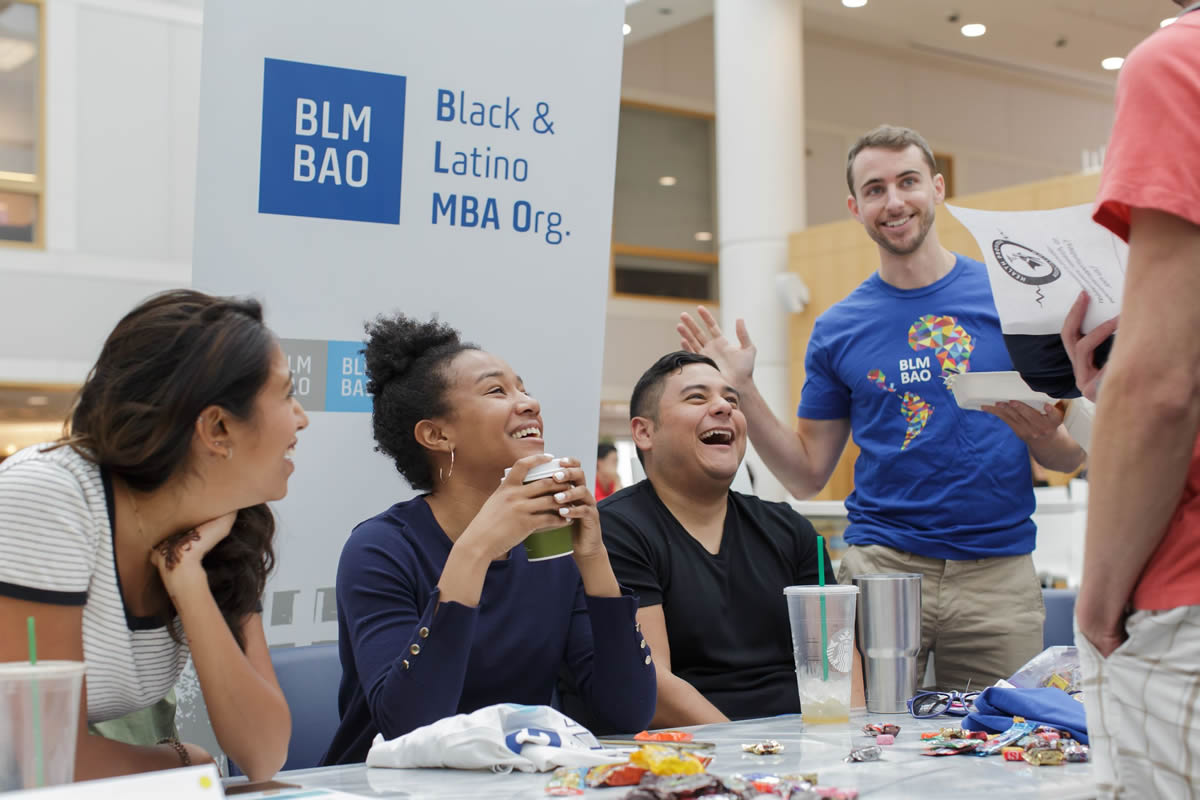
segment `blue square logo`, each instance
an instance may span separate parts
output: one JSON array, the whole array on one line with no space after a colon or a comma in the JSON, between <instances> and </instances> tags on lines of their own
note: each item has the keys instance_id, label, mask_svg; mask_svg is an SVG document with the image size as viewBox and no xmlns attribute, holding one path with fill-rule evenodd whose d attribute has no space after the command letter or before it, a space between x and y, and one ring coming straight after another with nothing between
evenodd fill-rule
<instances>
[{"instance_id":1,"label":"blue square logo","mask_svg":"<svg viewBox=\"0 0 1200 800\"><path fill-rule=\"evenodd\" d=\"M372 412L372 396L366 392L367 379L365 357L363 353L364 345L362 341L328 341L325 410L333 412Z\"/></svg>"},{"instance_id":2,"label":"blue square logo","mask_svg":"<svg viewBox=\"0 0 1200 800\"><path fill-rule=\"evenodd\" d=\"M265 58L260 163L259 212L277 214L398 224L400 208L406 78L402 76Z\"/></svg>"}]
</instances>

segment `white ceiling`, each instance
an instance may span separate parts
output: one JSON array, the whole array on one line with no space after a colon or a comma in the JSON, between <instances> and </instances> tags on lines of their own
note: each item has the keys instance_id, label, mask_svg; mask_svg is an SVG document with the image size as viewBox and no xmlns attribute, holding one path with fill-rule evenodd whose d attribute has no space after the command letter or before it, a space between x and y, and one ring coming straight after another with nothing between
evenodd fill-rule
<instances>
[{"instance_id":1,"label":"white ceiling","mask_svg":"<svg viewBox=\"0 0 1200 800\"><path fill-rule=\"evenodd\" d=\"M1171 0L870 0L864 8L846 9L839 0L803 0L805 32L937 53L1095 84L1111 84L1115 74L1102 69L1099 61L1108 56L1122 56L1159 26L1159 22L1180 10ZM626 20L633 30L626 40L628 45L712 14L714 0L637 0L626 8ZM988 29L985 36L970 40L960 34L961 25L972 22L984 23ZM957 15L958 22L948 22L950 15ZM750 3L759 0L735 0Z\"/></svg>"}]
</instances>

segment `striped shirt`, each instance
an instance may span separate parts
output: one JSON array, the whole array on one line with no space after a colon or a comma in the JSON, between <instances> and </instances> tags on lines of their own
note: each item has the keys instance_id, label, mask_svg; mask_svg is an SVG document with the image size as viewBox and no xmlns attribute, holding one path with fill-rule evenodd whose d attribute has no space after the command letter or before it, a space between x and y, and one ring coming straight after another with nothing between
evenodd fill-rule
<instances>
[{"instance_id":1,"label":"striped shirt","mask_svg":"<svg viewBox=\"0 0 1200 800\"><path fill-rule=\"evenodd\" d=\"M106 721L153 705L168 694L188 660L188 648L172 639L168 630L151 618L131 616L125 605L114 557L114 508L110 475L66 446L44 453L44 444L25 449L0 463L0 595L44 604L82 606L83 641L89 722Z\"/></svg>"}]
</instances>

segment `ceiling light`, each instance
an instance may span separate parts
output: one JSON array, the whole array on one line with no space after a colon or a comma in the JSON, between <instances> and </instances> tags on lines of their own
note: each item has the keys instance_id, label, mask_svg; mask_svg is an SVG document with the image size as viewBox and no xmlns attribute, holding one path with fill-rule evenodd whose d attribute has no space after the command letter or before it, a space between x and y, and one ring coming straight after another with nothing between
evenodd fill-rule
<instances>
[{"instance_id":1,"label":"ceiling light","mask_svg":"<svg viewBox=\"0 0 1200 800\"><path fill-rule=\"evenodd\" d=\"M1170 17L1163 19L1160 23L1160 28L1165 27L1174 23L1177 19L1177 17Z\"/></svg>"},{"instance_id":2,"label":"ceiling light","mask_svg":"<svg viewBox=\"0 0 1200 800\"><path fill-rule=\"evenodd\" d=\"M9 443L4 449L4 453L6 456L10 456L17 452L17 447L14 443Z\"/></svg>"},{"instance_id":3,"label":"ceiling light","mask_svg":"<svg viewBox=\"0 0 1200 800\"><path fill-rule=\"evenodd\" d=\"M32 395L28 397L26 401L29 406L38 407L46 407L49 403L49 398L44 395Z\"/></svg>"},{"instance_id":4,"label":"ceiling light","mask_svg":"<svg viewBox=\"0 0 1200 800\"><path fill-rule=\"evenodd\" d=\"M695 232L694 236L695 240L701 242L707 242L712 241L714 235L710 232L705 231Z\"/></svg>"},{"instance_id":5,"label":"ceiling light","mask_svg":"<svg viewBox=\"0 0 1200 800\"><path fill-rule=\"evenodd\" d=\"M970 23L962 26L961 31L962 35L969 38L974 38L982 36L986 33L987 28L984 24L976 23Z\"/></svg>"},{"instance_id":6,"label":"ceiling light","mask_svg":"<svg viewBox=\"0 0 1200 800\"><path fill-rule=\"evenodd\" d=\"M623 35L627 36L631 33L632 29L629 23L623 23Z\"/></svg>"},{"instance_id":7,"label":"ceiling light","mask_svg":"<svg viewBox=\"0 0 1200 800\"><path fill-rule=\"evenodd\" d=\"M0 71L12 71L32 60L36 53L36 46L33 42L5 37L0 37Z\"/></svg>"},{"instance_id":8,"label":"ceiling light","mask_svg":"<svg viewBox=\"0 0 1200 800\"><path fill-rule=\"evenodd\" d=\"M859 8L865 6L869 0L841 0L844 7L851 8Z\"/></svg>"},{"instance_id":9,"label":"ceiling light","mask_svg":"<svg viewBox=\"0 0 1200 800\"><path fill-rule=\"evenodd\" d=\"M669 187L676 185L677 181L676 177L672 176L663 176L658 179L659 186Z\"/></svg>"},{"instance_id":10,"label":"ceiling light","mask_svg":"<svg viewBox=\"0 0 1200 800\"><path fill-rule=\"evenodd\" d=\"M1101 65L1103 69L1111 71L1120 69L1124 62L1124 57L1109 57L1102 60Z\"/></svg>"}]
</instances>

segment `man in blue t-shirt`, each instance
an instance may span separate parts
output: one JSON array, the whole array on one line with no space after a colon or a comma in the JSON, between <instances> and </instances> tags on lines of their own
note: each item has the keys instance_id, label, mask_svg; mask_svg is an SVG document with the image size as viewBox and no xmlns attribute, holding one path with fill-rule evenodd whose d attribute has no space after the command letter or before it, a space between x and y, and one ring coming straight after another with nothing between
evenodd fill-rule
<instances>
[{"instance_id":1,"label":"man in blue t-shirt","mask_svg":"<svg viewBox=\"0 0 1200 800\"><path fill-rule=\"evenodd\" d=\"M855 489L846 500L849 522L839 581L870 572L920 572L923 576L921 674L932 650L938 687L963 689L967 683L980 688L1009 675L1042 649L1043 601L1030 554L1036 544L1030 454L1046 468L1070 472L1082 462L1083 452L1061 426L1062 416L1052 405L1038 410L1017 402L985 407L986 413L960 410L945 382L949 376L967 372L1012 370L983 264L942 248L933 225L936 206L944 200L945 187L928 144L916 131L884 125L863 136L850 150L847 162L848 208L879 248L880 269L816 321L806 356L806 374L795 432L776 419L752 379L755 351L742 320L737 320L737 345L725 339L708 310L699 309L702 325L684 313L679 329L687 349L710 355L740 393L752 443L769 468L797 498L814 496L828 481L851 434L862 451L855 464Z\"/></svg>"}]
</instances>

